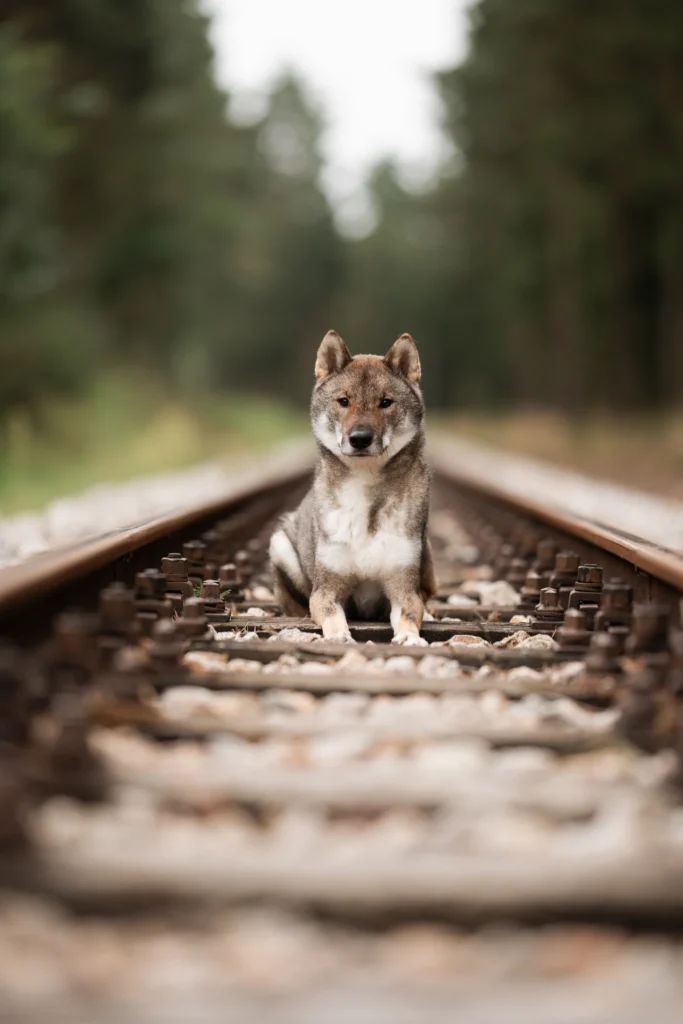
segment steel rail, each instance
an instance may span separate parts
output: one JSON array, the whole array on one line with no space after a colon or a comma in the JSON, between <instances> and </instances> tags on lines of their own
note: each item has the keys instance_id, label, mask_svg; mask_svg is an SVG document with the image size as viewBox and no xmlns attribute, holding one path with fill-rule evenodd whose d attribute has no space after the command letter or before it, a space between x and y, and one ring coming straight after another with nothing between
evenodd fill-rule
<instances>
[{"instance_id":1,"label":"steel rail","mask_svg":"<svg viewBox=\"0 0 683 1024\"><path fill-rule=\"evenodd\" d=\"M683 555L660 545L646 538L635 536L613 526L560 507L555 493L551 490L544 500L529 494L522 480L514 482L496 471L496 455L500 469L510 457L503 453L486 452L486 466L476 467L471 458L463 458L462 453L449 446L445 441L434 443L430 450L430 461L436 476L478 499L485 498L522 517L526 517L615 557L625 566L675 590L679 596L683 594Z\"/></svg>"},{"instance_id":2,"label":"steel rail","mask_svg":"<svg viewBox=\"0 0 683 1024\"><path fill-rule=\"evenodd\" d=\"M208 501L191 504L158 517L44 553L0 571L0 623L16 617L29 604L112 566L169 538L192 536L198 531L263 499L273 498L275 502L286 503L289 492L296 495L311 473L313 462L313 453L310 445L301 445L278 453L261 462L254 470L237 474L221 494ZM101 578L97 579L98 587L105 581Z\"/></svg>"},{"instance_id":3,"label":"steel rail","mask_svg":"<svg viewBox=\"0 0 683 1024\"><path fill-rule=\"evenodd\" d=\"M13 627L26 608L92 576L97 587L108 580L130 574L134 554L150 551L159 544L168 546L169 539L188 537L222 517L230 516L262 499L272 499L273 511L297 495L312 470L314 454L310 445L300 445L262 461L255 470L237 475L220 496L177 509L158 517L41 554L0 571L0 628ZM447 485L476 501L489 501L522 518L527 518L613 557L639 585L642 599L663 596L674 607L683 595L683 556L644 538L632 536L608 524L593 520L558 507L554 493L542 501L526 492L523 483L514 484L492 471L491 453L487 453L486 466L479 468L446 442L439 439L430 446L430 460L438 483ZM649 585L651 581L665 589L661 592ZM502 467L508 457L500 453L499 460Z\"/></svg>"}]
</instances>

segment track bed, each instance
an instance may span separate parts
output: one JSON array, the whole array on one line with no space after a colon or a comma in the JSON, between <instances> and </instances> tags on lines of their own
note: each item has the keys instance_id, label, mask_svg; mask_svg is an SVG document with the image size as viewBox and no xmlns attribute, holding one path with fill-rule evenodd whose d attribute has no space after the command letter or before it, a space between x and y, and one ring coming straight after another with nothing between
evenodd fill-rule
<instances>
[{"instance_id":1,"label":"track bed","mask_svg":"<svg viewBox=\"0 0 683 1024\"><path fill-rule=\"evenodd\" d=\"M327 645L312 621L283 619L275 607L265 551L279 512L297 499L306 481L302 467L289 468L217 505L115 540L115 550L85 548L17 571L0 595L0 612L11 641L0 657L3 709L0 796L0 1007L4 1020L135 1021L523 1021L677 1021L683 994L679 932L683 919L683 819L680 808L680 709L683 657L678 615L683 573L671 552L641 565L628 537L604 546L599 530L589 537L573 522L477 489L441 464L434 491L432 533L440 590L423 630L427 648L395 647L385 623L352 623L355 645Z\"/></svg>"}]
</instances>

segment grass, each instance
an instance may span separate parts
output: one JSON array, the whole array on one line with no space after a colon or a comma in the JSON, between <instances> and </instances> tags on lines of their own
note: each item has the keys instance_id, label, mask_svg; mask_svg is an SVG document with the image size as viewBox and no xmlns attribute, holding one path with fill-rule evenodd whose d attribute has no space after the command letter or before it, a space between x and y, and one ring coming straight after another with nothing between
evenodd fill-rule
<instances>
[{"instance_id":1,"label":"grass","mask_svg":"<svg viewBox=\"0 0 683 1024\"><path fill-rule=\"evenodd\" d=\"M636 416L617 418L605 415L594 415L575 422L549 411L527 411L500 415L459 415L433 418L433 427L441 433L456 433L460 436L520 454L554 462L594 476L683 500L683 412L662 416Z\"/></svg>"},{"instance_id":2,"label":"grass","mask_svg":"<svg viewBox=\"0 0 683 1024\"><path fill-rule=\"evenodd\" d=\"M278 441L307 431L307 417L269 399L229 395L206 397L194 403L186 398L170 397L149 381L118 375L101 380L81 399L48 403L41 411L40 429L19 415L5 423L4 437L0 441L0 515L40 508L57 496L76 493L100 482L121 481L135 477L177 469L211 459L235 460L249 453L259 453Z\"/></svg>"}]
</instances>

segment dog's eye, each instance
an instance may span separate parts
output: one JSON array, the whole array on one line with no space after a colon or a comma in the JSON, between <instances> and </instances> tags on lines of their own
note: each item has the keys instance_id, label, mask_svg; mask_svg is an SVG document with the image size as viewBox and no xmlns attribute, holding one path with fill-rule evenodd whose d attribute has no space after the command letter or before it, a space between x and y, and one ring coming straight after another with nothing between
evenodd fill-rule
<instances>
[{"instance_id":1,"label":"dog's eye","mask_svg":"<svg viewBox=\"0 0 683 1024\"><path fill-rule=\"evenodd\" d=\"M390 407L393 403L393 399L384 397L386 398L381 399L379 403L379 407L383 409Z\"/></svg>"},{"instance_id":2,"label":"dog's eye","mask_svg":"<svg viewBox=\"0 0 683 1024\"><path fill-rule=\"evenodd\" d=\"M342 397L337 399L338 403L344 408L347 408L349 405L349 399L345 397Z\"/></svg>"}]
</instances>

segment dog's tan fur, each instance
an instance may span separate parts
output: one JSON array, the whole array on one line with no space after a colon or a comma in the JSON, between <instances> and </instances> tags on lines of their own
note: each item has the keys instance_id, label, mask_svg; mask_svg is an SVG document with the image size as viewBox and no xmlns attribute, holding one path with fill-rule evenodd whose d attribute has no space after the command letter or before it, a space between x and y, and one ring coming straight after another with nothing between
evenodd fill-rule
<instances>
[{"instance_id":1,"label":"dog's tan fur","mask_svg":"<svg viewBox=\"0 0 683 1024\"><path fill-rule=\"evenodd\" d=\"M316 381L311 402L311 416L319 453L313 486L295 512L286 516L270 542L277 598L285 614L309 614L321 626L325 639L351 641L346 614L361 618L390 618L396 643L422 643L419 633L424 613L424 601L436 591L427 527L430 479L424 459L424 407L419 387L420 365L417 349L410 335L401 335L384 358L370 355L351 357L340 336L329 331L320 345L315 366Z\"/></svg>"}]
</instances>

